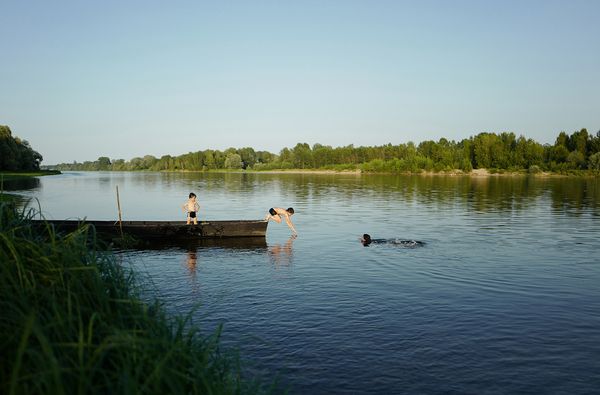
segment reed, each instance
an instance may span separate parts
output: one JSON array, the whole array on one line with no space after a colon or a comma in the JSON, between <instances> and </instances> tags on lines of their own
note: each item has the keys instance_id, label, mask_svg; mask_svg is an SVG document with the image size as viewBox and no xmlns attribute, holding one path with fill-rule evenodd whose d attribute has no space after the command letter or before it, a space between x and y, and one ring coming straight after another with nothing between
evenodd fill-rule
<instances>
[{"instance_id":1,"label":"reed","mask_svg":"<svg viewBox=\"0 0 600 395\"><path fill-rule=\"evenodd\" d=\"M188 318L169 317L159 302L145 303L141 300L133 274L118 263L116 257L96 240L93 228L85 226L68 235L57 235L49 225L40 230L31 226L32 211L23 213L10 204L0 202L0 394L36 393L51 394L138 393L172 394L191 393L219 394L255 393L261 390L255 381L242 379L237 358L222 352L219 346L220 329L210 336L202 336Z\"/></svg>"}]
</instances>

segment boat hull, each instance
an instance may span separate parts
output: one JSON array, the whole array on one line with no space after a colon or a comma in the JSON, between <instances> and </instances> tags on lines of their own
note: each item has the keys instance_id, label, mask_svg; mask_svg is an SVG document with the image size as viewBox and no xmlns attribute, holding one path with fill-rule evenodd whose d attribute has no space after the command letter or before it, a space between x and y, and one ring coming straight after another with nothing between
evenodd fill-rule
<instances>
[{"instance_id":1,"label":"boat hull","mask_svg":"<svg viewBox=\"0 0 600 395\"><path fill-rule=\"evenodd\" d=\"M265 237L268 223L262 220L235 220L213 221L204 221L188 225L184 222L178 221L125 221L121 223L115 221L46 220L48 221L37 221L40 225L46 223L60 232L68 232L73 231L84 225L94 226L95 231L99 234L114 236L127 235L142 239L168 240L173 239L185 239L189 240L200 239L255 237Z\"/></svg>"}]
</instances>

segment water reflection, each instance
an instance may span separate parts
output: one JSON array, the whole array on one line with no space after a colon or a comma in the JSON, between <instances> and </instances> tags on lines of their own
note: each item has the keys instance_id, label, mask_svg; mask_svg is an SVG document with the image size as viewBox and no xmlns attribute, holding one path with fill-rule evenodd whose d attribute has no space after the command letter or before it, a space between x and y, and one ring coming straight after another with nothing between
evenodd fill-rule
<instances>
[{"instance_id":1,"label":"water reflection","mask_svg":"<svg viewBox=\"0 0 600 395\"><path fill-rule=\"evenodd\" d=\"M197 255L197 249L191 248L189 248L187 252L186 259L186 263L189 273L192 277L195 277L196 273Z\"/></svg>"},{"instance_id":2,"label":"water reflection","mask_svg":"<svg viewBox=\"0 0 600 395\"><path fill-rule=\"evenodd\" d=\"M529 209L541 199L550 198L553 209L563 209L575 214L586 208L600 209L600 179L591 177L546 177L519 175L511 176L490 176L482 177L435 175L306 175L266 175L257 175L261 189L267 188L283 191L301 204L317 201L341 200L345 201L360 200L373 196L382 201L403 201L410 204L414 203L442 209L462 205L466 210L483 212L491 210L495 211L518 212Z\"/></svg>"},{"instance_id":3,"label":"water reflection","mask_svg":"<svg viewBox=\"0 0 600 395\"><path fill-rule=\"evenodd\" d=\"M353 211L363 207L386 211L398 207L397 202L405 206L417 206L446 211L458 209L463 212L481 212L496 211L519 214L537 205L549 207L554 211L578 216L591 207L593 215L600 215L600 178L580 177L500 176L477 177L467 176L430 175L313 174L225 173L160 173L133 172L129 173L66 173L62 175L18 181L5 182L7 190L20 190L35 189L43 208L57 218L86 217L96 219L113 219L116 211L114 186L119 184L123 213L129 219L172 219L179 215L180 202L191 191L197 193L203 216L212 219L230 219L230 215L243 219L253 219L263 215L263 210L276 204L298 207L300 213L332 206ZM145 196L140 204L139 196Z\"/></svg>"},{"instance_id":4,"label":"water reflection","mask_svg":"<svg viewBox=\"0 0 600 395\"><path fill-rule=\"evenodd\" d=\"M8 180L4 180L2 186L4 191L9 191L28 190L35 189L40 186L40 179L33 177L28 178Z\"/></svg>"},{"instance_id":5,"label":"water reflection","mask_svg":"<svg viewBox=\"0 0 600 395\"><path fill-rule=\"evenodd\" d=\"M293 234L285 243L281 244L281 243L270 245L268 248L268 252L269 258L271 262L276 268L283 267L287 267L292 265L293 261L293 243L297 236Z\"/></svg>"},{"instance_id":6,"label":"water reflection","mask_svg":"<svg viewBox=\"0 0 600 395\"><path fill-rule=\"evenodd\" d=\"M564 211L565 213L577 216L581 215L587 207L592 207L596 208L600 207L600 180L596 178L576 179L566 178L554 182L551 190L552 207L554 211ZM597 210L595 214L599 213Z\"/></svg>"},{"instance_id":7,"label":"water reflection","mask_svg":"<svg viewBox=\"0 0 600 395\"><path fill-rule=\"evenodd\" d=\"M240 237L238 238L212 238L188 240L177 239L156 241L158 240L147 241L140 245L136 245L136 249L143 250L155 250L178 249L190 252L208 248L233 249L239 249L258 250L267 248L265 237Z\"/></svg>"}]
</instances>

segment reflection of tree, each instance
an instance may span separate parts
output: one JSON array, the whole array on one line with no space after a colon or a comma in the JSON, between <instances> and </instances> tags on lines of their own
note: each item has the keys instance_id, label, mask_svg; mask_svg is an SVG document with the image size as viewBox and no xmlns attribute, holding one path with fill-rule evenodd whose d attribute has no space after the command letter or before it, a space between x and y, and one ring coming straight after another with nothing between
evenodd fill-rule
<instances>
[{"instance_id":1,"label":"reflection of tree","mask_svg":"<svg viewBox=\"0 0 600 395\"><path fill-rule=\"evenodd\" d=\"M2 186L5 191L30 190L40 187L40 180L36 177L30 177L28 178L24 178L8 180L4 180Z\"/></svg>"},{"instance_id":2,"label":"reflection of tree","mask_svg":"<svg viewBox=\"0 0 600 395\"><path fill-rule=\"evenodd\" d=\"M470 211L483 211L521 212L540 202L540 199L551 197L553 207L580 209L588 207L600 209L600 182L599 178L583 177L543 177L520 175L515 176L493 175L481 177L438 175L294 175L285 175L270 179L266 174L257 184L278 183L278 188L294 194L294 199L299 202L322 201L361 201L370 196L383 201L400 201L440 208L461 206Z\"/></svg>"},{"instance_id":3,"label":"reflection of tree","mask_svg":"<svg viewBox=\"0 0 600 395\"><path fill-rule=\"evenodd\" d=\"M293 235L283 244L276 244L268 247L268 251L269 257L272 263L277 267L287 266L291 266L293 257L293 250L292 245L297 236Z\"/></svg>"},{"instance_id":4,"label":"reflection of tree","mask_svg":"<svg viewBox=\"0 0 600 395\"><path fill-rule=\"evenodd\" d=\"M574 213L576 215L580 215L588 205L600 210L600 179L596 178L580 178L561 178L553 180L551 189L552 207L556 210L566 210L570 213Z\"/></svg>"}]
</instances>

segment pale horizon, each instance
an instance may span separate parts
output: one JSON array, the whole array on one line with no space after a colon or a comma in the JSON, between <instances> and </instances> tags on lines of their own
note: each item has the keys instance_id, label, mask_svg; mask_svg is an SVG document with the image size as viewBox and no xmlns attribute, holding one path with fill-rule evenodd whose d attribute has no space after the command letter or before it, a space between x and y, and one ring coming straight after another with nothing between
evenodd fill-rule
<instances>
[{"instance_id":1,"label":"pale horizon","mask_svg":"<svg viewBox=\"0 0 600 395\"><path fill-rule=\"evenodd\" d=\"M28 2L3 5L0 32L3 52L7 60L0 64L0 121L44 156L43 165L97 160L98 156L129 160L135 157L177 155L203 150L250 147L274 153L299 143L345 146L372 146L446 139L459 141L482 132L511 132L550 145L561 131L569 133L585 128L594 135L600 128L600 27L595 19L600 13L600 2L580 0L567 3L559 1L536 1L492 3L475 1L410 3L393 1L363 2L358 1L304 2L296 4L234 2L226 4L176 2L166 5L150 2L104 2L100 4L69 2Z\"/></svg>"}]
</instances>

